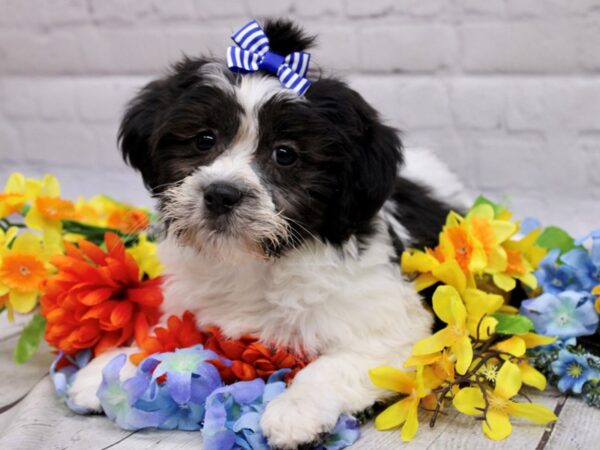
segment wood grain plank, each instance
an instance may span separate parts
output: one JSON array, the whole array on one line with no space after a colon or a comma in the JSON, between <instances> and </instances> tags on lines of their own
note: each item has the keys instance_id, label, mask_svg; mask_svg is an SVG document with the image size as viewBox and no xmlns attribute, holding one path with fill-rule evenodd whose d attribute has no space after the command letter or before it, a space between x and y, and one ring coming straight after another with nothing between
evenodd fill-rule
<instances>
[{"instance_id":1,"label":"wood grain plank","mask_svg":"<svg viewBox=\"0 0 600 450\"><path fill-rule=\"evenodd\" d=\"M109 447L130 435L131 431L122 430L104 416L79 416L72 412L56 396L50 378L46 377L38 383L28 396L11 411L12 420L4 424L4 429L0 431L0 449L46 449L50 450L69 449L95 450Z\"/></svg>"},{"instance_id":2,"label":"wood grain plank","mask_svg":"<svg viewBox=\"0 0 600 450\"><path fill-rule=\"evenodd\" d=\"M588 406L581 400L574 398L568 398L561 412L560 417L555 425L554 430L545 446L545 450L587 450L600 448L600 409Z\"/></svg>"},{"instance_id":3,"label":"wood grain plank","mask_svg":"<svg viewBox=\"0 0 600 450\"><path fill-rule=\"evenodd\" d=\"M10 388L6 388L0 389L0 411L8 407L29 392L44 376L48 371L50 364L54 358L44 341L38 351L27 363L20 365L16 364L13 359L13 352L19 336L14 336L0 342L0 379L6 380L10 380Z\"/></svg>"}]
</instances>

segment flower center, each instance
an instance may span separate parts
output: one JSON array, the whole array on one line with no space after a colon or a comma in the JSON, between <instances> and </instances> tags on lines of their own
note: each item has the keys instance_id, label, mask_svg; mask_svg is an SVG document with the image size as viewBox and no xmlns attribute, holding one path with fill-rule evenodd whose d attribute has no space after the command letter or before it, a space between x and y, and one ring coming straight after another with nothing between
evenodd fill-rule
<instances>
[{"instance_id":1,"label":"flower center","mask_svg":"<svg viewBox=\"0 0 600 450\"><path fill-rule=\"evenodd\" d=\"M554 278L551 283L553 285L557 287L562 287L562 281L558 278Z\"/></svg>"},{"instance_id":2,"label":"flower center","mask_svg":"<svg viewBox=\"0 0 600 450\"><path fill-rule=\"evenodd\" d=\"M46 270L42 261L32 255L18 254L10 254L5 256L3 262L0 266L0 279L11 289L15 289L22 292L30 292L38 289L40 284L47 275Z\"/></svg>"},{"instance_id":3,"label":"flower center","mask_svg":"<svg viewBox=\"0 0 600 450\"><path fill-rule=\"evenodd\" d=\"M569 366L567 371L570 377L575 378L579 378L582 374L583 370L582 366L576 363L571 363Z\"/></svg>"},{"instance_id":4,"label":"flower center","mask_svg":"<svg viewBox=\"0 0 600 450\"><path fill-rule=\"evenodd\" d=\"M497 376L498 370L496 366L492 365L484 365L480 370L481 373L486 379L487 380L491 382L495 381Z\"/></svg>"},{"instance_id":5,"label":"flower center","mask_svg":"<svg viewBox=\"0 0 600 450\"><path fill-rule=\"evenodd\" d=\"M488 392L488 398L489 408L495 411L502 412L506 412L508 409L508 402L507 400L492 393Z\"/></svg>"},{"instance_id":6,"label":"flower center","mask_svg":"<svg viewBox=\"0 0 600 450\"><path fill-rule=\"evenodd\" d=\"M23 277L27 277L31 275L31 270L26 266L23 265L18 269L21 274Z\"/></svg>"},{"instance_id":7,"label":"flower center","mask_svg":"<svg viewBox=\"0 0 600 450\"><path fill-rule=\"evenodd\" d=\"M556 320L560 326L564 326L568 324L570 322L570 318L568 314L564 313L560 314L556 317Z\"/></svg>"}]
</instances>

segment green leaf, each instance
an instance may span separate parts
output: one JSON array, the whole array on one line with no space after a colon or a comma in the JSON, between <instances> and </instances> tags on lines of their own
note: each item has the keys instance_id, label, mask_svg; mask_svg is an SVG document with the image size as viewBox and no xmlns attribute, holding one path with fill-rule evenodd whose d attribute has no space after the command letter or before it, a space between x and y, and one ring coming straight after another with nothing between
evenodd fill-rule
<instances>
[{"instance_id":1,"label":"green leaf","mask_svg":"<svg viewBox=\"0 0 600 450\"><path fill-rule=\"evenodd\" d=\"M472 208L484 204L488 205L492 207L495 215L497 215L505 208L501 205L493 202L481 194L475 201Z\"/></svg>"},{"instance_id":2,"label":"green leaf","mask_svg":"<svg viewBox=\"0 0 600 450\"><path fill-rule=\"evenodd\" d=\"M14 353L14 358L17 363L21 364L29 360L33 355L37 349L44 334L46 323L46 319L37 311L23 330L17 343Z\"/></svg>"},{"instance_id":3,"label":"green leaf","mask_svg":"<svg viewBox=\"0 0 600 450\"><path fill-rule=\"evenodd\" d=\"M533 324L530 319L522 315L515 315L503 313L495 313L491 315L499 322L496 326L495 332L504 335L523 335L533 330L534 328Z\"/></svg>"},{"instance_id":4,"label":"green leaf","mask_svg":"<svg viewBox=\"0 0 600 450\"><path fill-rule=\"evenodd\" d=\"M556 248L560 249L561 253L565 253L575 248L575 240L564 230L555 226L549 226L545 228L536 241L536 244L549 250Z\"/></svg>"}]
</instances>

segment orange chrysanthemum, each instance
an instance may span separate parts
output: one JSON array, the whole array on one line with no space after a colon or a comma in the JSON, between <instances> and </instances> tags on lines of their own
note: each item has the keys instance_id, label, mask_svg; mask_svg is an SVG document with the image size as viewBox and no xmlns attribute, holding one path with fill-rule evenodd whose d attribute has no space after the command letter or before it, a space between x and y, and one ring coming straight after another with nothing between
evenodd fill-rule
<instances>
[{"instance_id":1,"label":"orange chrysanthemum","mask_svg":"<svg viewBox=\"0 0 600 450\"><path fill-rule=\"evenodd\" d=\"M51 260L58 270L57 274L47 279L43 286L44 294L41 300L41 311L47 320L45 339L52 345L68 354L75 354L79 349L92 348L95 355L114 347L124 345L134 336L146 336L150 325L155 324L160 316L159 307L162 301L161 279L142 280L139 268L134 260L125 250L124 244L116 234L106 233L105 238L106 252L96 245L84 240L79 241L78 247L65 242L66 255L55 255Z\"/></svg>"},{"instance_id":2,"label":"orange chrysanthemum","mask_svg":"<svg viewBox=\"0 0 600 450\"><path fill-rule=\"evenodd\" d=\"M155 353L173 351L178 348L183 348L198 344L203 344L205 348L212 350L220 356L229 359L233 364L228 365L219 360L210 361L219 371L224 382L229 384L239 380L251 380L259 377L265 379L278 370L284 368L292 369L286 376L286 381L291 380L299 370L307 365L311 361L305 358L298 357L282 349L270 348L260 343L256 337L246 336L236 340L225 338L217 327L211 327L205 332L199 331L193 314L186 311L181 319L172 315L167 322L167 327L156 327L153 335L148 335L136 341L143 351L131 356L132 363L138 364L145 358Z\"/></svg>"}]
</instances>

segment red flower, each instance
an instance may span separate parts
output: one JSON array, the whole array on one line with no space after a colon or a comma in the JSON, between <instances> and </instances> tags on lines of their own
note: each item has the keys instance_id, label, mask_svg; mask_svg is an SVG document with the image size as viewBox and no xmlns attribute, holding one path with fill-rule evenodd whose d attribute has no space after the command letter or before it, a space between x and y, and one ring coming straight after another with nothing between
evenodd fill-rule
<instances>
[{"instance_id":1,"label":"red flower","mask_svg":"<svg viewBox=\"0 0 600 450\"><path fill-rule=\"evenodd\" d=\"M105 236L106 252L96 245L84 240L79 241L77 246L65 242L66 255L54 256L51 260L58 270L57 274L50 277L43 285L44 294L41 299L41 311L47 320L45 337L48 343L69 354L75 354L79 349L92 348L95 356L111 348L121 346L129 342L133 336L146 336L150 325L155 324L160 316L159 307L163 300L160 278L142 281L139 268L134 260L125 250L124 244L116 234L108 232Z\"/></svg>"},{"instance_id":2,"label":"red flower","mask_svg":"<svg viewBox=\"0 0 600 450\"><path fill-rule=\"evenodd\" d=\"M186 311L181 319L172 315L167 322L167 328L157 327L154 331L154 335L148 335L137 341L143 352L131 356L131 360L134 364L138 364L146 357L154 353L172 351L178 348L183 348L198 344L203 344L205 348L212 350L220 356L229 359L233 364L228 365L217 359L210 361L219 371L223 381L227 384L240 380L251 380L259 377L266 380L271 374L280 369L287 368L292 369L286 376L286 381L291 380L299 370L311 362L307 359L295 356L283 349L270 348L259 342L257 338L249 336L245 336L239 339L229 339L223 336L220 330L216 327L211 327L204 332L198 331L193 313Z\"/></svg>"}]
</instances>

